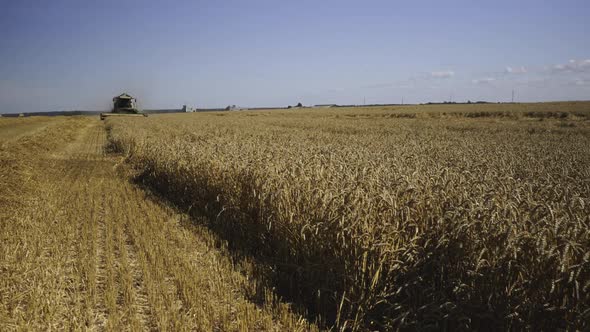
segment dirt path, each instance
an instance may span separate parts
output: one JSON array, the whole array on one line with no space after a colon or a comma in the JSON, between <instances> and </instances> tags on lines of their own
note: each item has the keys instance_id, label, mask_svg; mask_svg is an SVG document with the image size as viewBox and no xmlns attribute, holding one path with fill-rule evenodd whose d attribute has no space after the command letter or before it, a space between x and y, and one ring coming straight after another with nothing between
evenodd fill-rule
<instances>
[{"instance_id":1,"label":"dirt path","mask_svg":"<svg viewBox=\"0 0 590 332\"><path fill-rule=\"evenodd\" d=\"M27 200L27 207L13 212L0 226L1 239L7 240L0 253L0 305L0 330L23 328L89 329L94 330L198 330L206 331L281 330L309 330L308 324L268 293L266 304L260 308L247 300L257 288L254 282L232 264L223 249L217 246L218 241L206 229L189 224L186 216L176 212L131 183L122 174L125 170L119 157L108 155L105 151L107 139L103 123L95 119L82 119L66 144L34 158L36 189Z\"/></svg>"}]
</instances>

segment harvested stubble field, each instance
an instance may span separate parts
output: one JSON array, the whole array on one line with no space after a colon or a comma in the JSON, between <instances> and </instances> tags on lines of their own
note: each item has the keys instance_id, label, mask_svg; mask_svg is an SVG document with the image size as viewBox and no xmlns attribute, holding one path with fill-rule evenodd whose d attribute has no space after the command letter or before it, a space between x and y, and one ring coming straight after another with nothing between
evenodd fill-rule
<instances>
[{"instance_id":1,"label":"harvested stubble field","mask_svg":"<svg viewBox=\"0 0 590 332\"><path fill-rule=\"evenodd\" d=\"M272 291L261 286L247 277L248 262L233 263L220 241L204 227L189 222L188 216L160 202L157 198L128 181L128 174L119 157L108 154L105 125L96 117L47 118L47 127L31 132L28 119L1 119L18 134L16 139L0 141L0 323L0 331L23 330L105 330L112 331L133 330L192 331L313 330L317 329L278 300ZM262 299L256 304L250 299Z\"/></svg>"},{"instance_id":2,"label":"harvested stubble field","mask_svg":"<svg viewBox=\"0 0 590 332\"><path fill-rule=\"evenodd\" d=\"M52 130L35 131L8 144L2 142L0 176L9 186L0 188L0 202L8 208L0 211L0 325L11 329L22 328L204 330L306 330L322 328L341 330L451 330L590 329L590 103L563 103L483 105L447 105L203 113L108 119L105 127L94 118L73 118L54 124Z\"/></svg>"}]
</instances>

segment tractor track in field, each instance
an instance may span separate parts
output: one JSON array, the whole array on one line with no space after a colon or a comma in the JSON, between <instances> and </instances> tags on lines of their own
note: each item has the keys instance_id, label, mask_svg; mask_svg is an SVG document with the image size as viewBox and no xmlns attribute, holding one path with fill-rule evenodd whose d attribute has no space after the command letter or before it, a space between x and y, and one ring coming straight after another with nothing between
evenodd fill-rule
<instances>
[{"instance_id":1,"label":"tractor track in field","mask_svg":"<svg viewBox=\"0 0 590 332\"><path fill-rule=\"evenodd\" d=\"M108 156L105 151L106 141L106 134L101 124L92 123L79 132L77 139L65 148L58 158L64 161L69 170L61 180L61 188L67 189L63 196L62 204L66 205L75 200L85 203L92 202L86 208L92 218L80 221L90 223L90 244L93 270L91 275L94 280L86 280L90 288L92 306L89 323L100 330L117 330L125 326L141 330L154 330L158 328L150 318L153 310L146 298L144 283L144 273L139 267L135 253L137 249L127 237L126 230L130 216L125 215L126 206L133 198L126 195L125 189L129 184L118 177L115 171L113 157ZM122 263L123 252L125 257Z\"/></svg>"},{"instance_id":2,"label":"tractor track in field","mask_svg":"<svg viewBox=\"0 0 590 332\"><path fill-rule=\"evenodd\" d=\"M253 286L241 270L236 268L224 252L214 246L206 229L193 226L186 227L187 217L162 203L150 194L129 181L121 157L107 153L107 137L103 122L93 118L85 118L68 134L69 140L44 153L32 154L27 162L35 172L35 191L27 193L28 200L35 203L9 218L12 223L0 224L0 234L15 233L8 226L19 225L20 240L5 244L5 251L10 255L0 256L0 277L14 274L22 265L31 267L27 279L6 279L5 284L25 295L9 294L0 298L0 331L27 327L32 329L45 328L99 330L201 330L205 331L246 330L307 330L311 327L277 300L261 308L247 300ZM31 140L44 141L43 128L26 137ZM59 128L60 123L50 123L46 128ZM38 302L45 296L51 299L47 304ZM21 251L29 255L19 263ZM12 254L14 260L1 261ZM18 144L20 139L14 139L11 144ZM52 138L56 133L45 133Z\"/></svg>"}]
</instances>

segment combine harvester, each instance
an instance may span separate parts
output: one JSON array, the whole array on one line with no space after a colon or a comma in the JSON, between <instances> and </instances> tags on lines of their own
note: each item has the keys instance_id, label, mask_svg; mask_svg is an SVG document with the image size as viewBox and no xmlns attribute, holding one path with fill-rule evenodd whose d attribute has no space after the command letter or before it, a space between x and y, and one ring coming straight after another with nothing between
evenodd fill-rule
<instances>
[{"instance_id":1,"label":"combine harvester","mask_svg":"<svg viewBox=\"0 0 590 332\"><path fill-rule=\"evenodd\" d=\"M148 115L139 111L136 104L136 99L126 93L120 95L113 98L113 110L109 113L100 113L100 119L103 120L108 117L117 117L121 116L130 117L147 117Z\"/></svg>"}]
</instances>

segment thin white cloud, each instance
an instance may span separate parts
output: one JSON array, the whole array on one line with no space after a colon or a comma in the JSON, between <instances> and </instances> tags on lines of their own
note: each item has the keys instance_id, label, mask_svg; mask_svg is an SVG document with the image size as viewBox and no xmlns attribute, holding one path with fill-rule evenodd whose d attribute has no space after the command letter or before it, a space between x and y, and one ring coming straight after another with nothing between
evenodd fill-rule
<instances>
[{"instance_id":1,"label":"thin white cloud","mask_svg":"<svg viewBox=\"0 0 590 332\"><path fill-rule=\"evenodd\" d=\"M495 81L496 81L496 79L492 77L488 77L484 78L471 80L473 84L486 85L490 84Z\"/></svg>"},{"instance_id":2,"label":"thin white cloud","mask_svg":"<svg viewBox=\"0 0 590 332\"><path fill-rule=\"evenodd\" d=\"M370 84L362 86L361 87L361 88L368 89L375 89L396 88L412 88L413 86L411 80L404 80L406 81L401 81L385 83L386 82L380 83Z\"/></svg>"},{"instance_id":3,"label":"thin white cloud","mask_svg":"<svg viewBox=\"0 0 590 332\"><path fill-rule=\"evenodd\" d=\"M552 69L555 72L590 72L590 59L586 59L582 60L568 60L570 61L564 64L558 64L553 66Z\"/></svg>"},{"instance_id":4,"label":"thin white cloud","mask_svg":"<svg viewBox=\"0 0 590 332\"><path fill-rule=\"evenodd\" d=\"M452 78L455 74L455 72L450 70L445 70L447 71L437 71L431 72L431 76L432 78L441 79L445 79Z\"/></svg>"},{"instance_id":5,"label":"thin white cloud","mask_svg":"<svg viewBox=\"0 0 590 332\"><path fill-rule=\"evenodd\" d=\"M584 79L580 78L578 79L577 79L572 83L576 86L589 86L590 88L590 80L588 79Z\"/></svg>"},{"instance_id":6,"label":"thin white cloud","mask_svg":"<svg viewBox=\"0 0 590 332\"><path fill-rule=\"evenodd\" d=\"M391 87L395 84L393 83L374 83L376 84L371 84L360 87L362 88L375 89Z\"/></svg>"},{"instance_id":7,"label":"thin white cloud","mask_svg":"<svg viewBox=\"0 0 590 332\"><path fill-rule=\"evenodd\" d=\"M517 67L513 67L507 66L505 69L505 73L510 74L524 74L528 72L524 66Z\"/></svg>"},{"instance_id":8,"label":"thin white cloud","mask_svg":"<svg viewBox=\"0 0 590 332\"><path fill-rule=\"evenodd\" d=\"M536 78L533 78L522 80L516 82L516 85L537 88L545 88L552 84L553 79L549 77L540 77Z\"/></svg>"}]
</instances>

